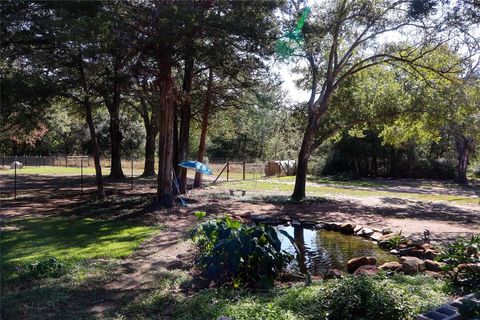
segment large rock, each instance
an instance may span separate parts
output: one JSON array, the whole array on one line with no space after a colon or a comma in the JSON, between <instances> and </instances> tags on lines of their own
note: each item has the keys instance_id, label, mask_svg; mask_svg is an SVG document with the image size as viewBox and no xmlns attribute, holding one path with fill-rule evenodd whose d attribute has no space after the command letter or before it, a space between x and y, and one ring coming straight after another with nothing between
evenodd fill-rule
<instances>
[{"instance_id":1,"label":"large rock","mask_svg":"<svg viewBox=\"0 0 480 320\"><path fill-rule=\"evenodd\" d=\"M419 258L422 258L424 253L424 250L416 247L409 247L401 249L399 251L400 256L411 256Z\"/></svg>"},{"instance_id":2,"label":"large rock","mask_svg":"<svg viewBox=\"0 0 480 320\"><path fill-rule=\"evenodd\" d=\"M377 261L376 262L376 258L372 257L362 256L363 257L354 258L348 261L347 264L347 271L350 273L354 273L356 269L364 265L375 265Z\"/></svg>"},{"instance_id":3,"label":"large rock","mask_svg":"<svg viewBox=\"0 0 480 320\"><path fill-rule=\"evenodd\" d=\"M383 264L378 268L381 270L396 271L400 271L402 267L402 265L398 262L387 262Z\"/></svg>"},{"instance_id":4,"label":"large rock","mask_svg":"<svg viewBox=\"0 0 480 320\"><path fill-rule=\"evenodd\" d=\"M324 228L325 230L334 231L339 231L340 227L340 225L336 223L334 223L328 222L330 223L326 223L324 224Z\"/></svg>"},{"instance_id":5,"label":"large rock","mask_svg":"<svg viewBox=\"0 0 480 320\"><path fill-rule=\"evenodd\" d=\"M378 242L378 246L383 249L387 250L392 248L392 246L391 242L390 242L386 240L382 240Z\"/></svg>"},{"instance_id":6,"label":"large rock","mask_svg":"<svg viewBox=\"0 0 480 320\"><path fill-rule=\"evenodd\" d=\"M383 228L381 232L383 235L392 234L393 232L390 228L386 227L388 228Z\"/></svg>"},{"instance_id":7,"label":"large rock","mask_svg":"<svg viewBox=\"0 0 480 320\"><path fill-rule=\"evenodd\" d=\"M340 226L340 231L343 235L344 234L350 235L354 233L355 225L349 223L345 223Z\"/></svg>"},{"instance_id":8,"label":"large rock","mask_svg":"<svg viewBox=\"0 0 480 320\"><path fill-rule=\"evenodd\" d=\"M363 229L359 232L359 236L360 235L364 237L370 237L374 232L375 231L369 228L361 228Z\"/></svg>"},{"instance_id":9,"label":"large rock","mask_svg":"<svg viewBox=\"0 0 480 320\"><path fill-rule=\"evenodd\" d=\"M437 257L439 253L436 250L432 249L426 249L423 254L423 258L426 259L433 260Z\"/></svg>"},{"instance_id":10,"label":"large rock","mask_svg":"<svg viewBox=\"0 0 480 320\"><path fill-rule=\"evenodd\" d=\"M358 225L356 225L354 229L354 233L357 234L363 229L363 227Z\"/></svg>"},{"instance_id":11,"label":"large rock","mask_svg":"<svg viewBox=\"0 0 480 320\"><path fill-rule=\"evenodd\" d=\"M361 275L372 276L378 274L379 270L378 269L375 265L363 265L356 269L354 273L352 274L357 275Z\"/></svg>"},{"instance_id":12,"label":"large rock","mask_svg":"<svg viewBox=\"0 0 480 320\"><path fill-rule=\"evenodd\" d=\"M439 272L442 271L442 267L446 264L444 263L435 261L427 259L427 260L424 261L425 265L425 269L429 271Z\"/></svg>"},{"instance_id":13,"label":"large rock","mask_svg":"<svg viewBox=\"0 0 480 320\"><path fill-rule=\"evenodd\" d=\"M374 232L370 237L371 240L376 241L377 241L377 242L381 240L383 236L380 232Z\"/></svg>"},{"instance_id":14,"label":"large rock","mask_svg":"<svg viewBox=\"0 0 480 320\"><path fill-rule=\"evenodd\" d=\"M339 278L343 277L344 272L340 270L336 269L328 269L326 273L325 274L325 279L328 279Z\"/></svg>"},{"instance_id":15,"label":"large rock","mask_svg":"<svg viewBox=\"0 0 480 320\"><path fill-rule=\"evenodd\" d=\"M408 275L412 275L425 270L425 265L424 261L416 257L409 256L405 256L400 258L400 260L402 264L402 269L404 273Z\"/></svg>"}]
</instances>

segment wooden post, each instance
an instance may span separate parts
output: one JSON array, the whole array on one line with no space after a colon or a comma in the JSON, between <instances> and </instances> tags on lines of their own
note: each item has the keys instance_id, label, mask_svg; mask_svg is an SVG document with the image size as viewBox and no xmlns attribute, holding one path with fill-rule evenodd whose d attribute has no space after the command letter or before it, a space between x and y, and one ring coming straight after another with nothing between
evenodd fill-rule
<instances>
[{"instance_id":1,"label":"wooden post","mask_svg":"<svg viewBox=\"0 0 480 320\"><path fill-rule=\"evenodd\" d=\"M229 160L227 160L227 183L229 180L229 170L230 172L229 165Z\"/></svg>"},{"instance_id":2,"label":"wooden post","mask_svg":"<svg viewBox=\"0 0 480 320\"><path fill-rule=\"evenodd\" d=\"M243 168L243 180L247 179L246 178L245 174L246 176L245 166L245 162L244 160L242 164Z\"/></svg>"}]
</instances>

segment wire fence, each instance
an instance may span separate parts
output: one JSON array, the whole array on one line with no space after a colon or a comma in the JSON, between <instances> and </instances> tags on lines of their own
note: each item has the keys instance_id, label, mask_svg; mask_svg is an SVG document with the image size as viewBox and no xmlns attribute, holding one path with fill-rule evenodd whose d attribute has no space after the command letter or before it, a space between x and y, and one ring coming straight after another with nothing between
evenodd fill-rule
<instances>
[{"instance_id":1,"label":"wire fence","mask_svg":"<svg viewBox=\"0 0 480 320\"><path fill-rule=\"evenodd\" d=\"M48 194L76 196L81 196L95 190L95 170L93 158L89 156L65 156L61 155L51 156L9 156L0 156L1 165L0 170L0 199L14 199L29 196L42 196ZM261 161L244 161L224 159L210 159L207 164L213 172L212 176L203 176L203 183L207 184L239 181L244 180L258 180L266 177L266 168L269 162ZM136 159L132 158L122 160L122 169L126 179L114 181L106 180L105 185L112 193L117 189L130 189L145 192L154 192L157 184L156 177L142 177L145 159ZM102 175L107 176L110 172L110 158L101 158ZM194 170L187 170L189 188L192 188L195 174ZM158 159L155 159L155 168L158 168Z\"/></svg>"}]
</instances>

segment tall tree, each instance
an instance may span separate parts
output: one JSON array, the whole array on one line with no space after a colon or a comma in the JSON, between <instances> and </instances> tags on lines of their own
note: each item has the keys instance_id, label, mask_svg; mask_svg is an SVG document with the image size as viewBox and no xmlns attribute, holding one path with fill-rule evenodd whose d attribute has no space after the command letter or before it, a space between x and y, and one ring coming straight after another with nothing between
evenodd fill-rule
<instances>
[{"instance_id":1,"label":"tall tree","mask_svg":"<svg viewBox=\"0 0 480 320\"><path fill-rule=\"evenodd\" d=\"M304 52L297 54L306 59L308 66L307 80L310 90L310 98L307 103L307 115L308 119L305 129L301 148L298 157L296 182L292 198L299 201L305 197L305 186L309 158L315 147L315 136L320 128L321 119L331 111L331 100L334 93L351 76L370 67L381 64L389 64L393 66L405 63L418 70L427 67L421 64L420 59L433 53L444 43L453 39L455 33L452 27L444 22L445 15L434 16L427 14L435 8L428 7L412 14L409 1L358 1L336 0L314 8L311 19L303 28L303 34L305 41ZM450 64L437 71L447 75L453 69ZM408 32L410 38L403 37L404 32Z\"/></svg>"}]
</instances>

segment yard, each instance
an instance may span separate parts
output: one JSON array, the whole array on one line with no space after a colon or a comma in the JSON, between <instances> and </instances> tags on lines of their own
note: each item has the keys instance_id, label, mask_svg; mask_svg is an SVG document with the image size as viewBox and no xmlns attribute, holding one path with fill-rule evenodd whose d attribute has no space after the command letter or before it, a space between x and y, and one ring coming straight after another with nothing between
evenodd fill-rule
<instances>
[{"instance_id":1,"label":"yard","mask_svg":"<svg viewBox=\"0 0 480 320\"><path fill-rule=\"evenodd\" d=\"M444 243L462 236L478 235L480 216L477 188L462 188L436 181L355 180L351 181L319 180L311 177L307 186L308 198L300 204L290 202L288 195L293 186L291 178L277 178L212 184L205 189L192 190L185 198L188 208L157 209L151 205L151 194L155 185L146 179L138 179L132 192L129 183L109 183L109 187L117 191L104 202L85 200L78 196L62 196L64 189L56 187L64 178L43 175L27 177L43 184L41 204L35 194L3 201L2 250L2 315L8 318L22 319L39 318L56 318L173 319L215 319L222 315L240 319L315 319L326 312L325 304L344 284L338 279L325 281L315 277L311 286L306 287L301 281L279 282L275 289L268 292L222 288L210 288L199 276L199 270L195 264L197 250L189 238L189 232L198 222L193 212L206 211L209 218L230 214L248 221L256 216L285 217L304 220L343 221L402 230L403 234L420 235L426 227L430 229L433 243ZM413 314L425 311L456 295L447 282L421 275L413 276L399 275L392 277L381 276L375 283L382 283L399 294L406 294L405 301ZM32 266L51 257L56 259L50 274L44 275ZM245 197L237 190L246 190Z\"/></svg>"}]
</instances>

